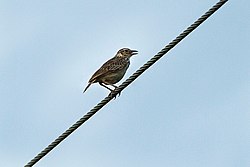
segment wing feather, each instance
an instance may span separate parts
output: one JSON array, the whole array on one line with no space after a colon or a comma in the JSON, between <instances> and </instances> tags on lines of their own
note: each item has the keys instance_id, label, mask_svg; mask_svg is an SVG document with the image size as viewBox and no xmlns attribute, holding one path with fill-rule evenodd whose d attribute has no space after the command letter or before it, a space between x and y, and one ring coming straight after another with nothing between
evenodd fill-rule
<instances>
[{"instance_id":1,"label":"wing feather","mask_svg":"<svg viewBox=\"0 0 250 167\"><path fill-rule=\"evenodd\" d=\"M93 75L90 79L89 81L90 83L99 82L96 80L101 77L109 74L110 73L121 70L127 66L129 65L129 59L125 58L113 57L113 58L104 63Z\"/></svg>"}]
</instances>

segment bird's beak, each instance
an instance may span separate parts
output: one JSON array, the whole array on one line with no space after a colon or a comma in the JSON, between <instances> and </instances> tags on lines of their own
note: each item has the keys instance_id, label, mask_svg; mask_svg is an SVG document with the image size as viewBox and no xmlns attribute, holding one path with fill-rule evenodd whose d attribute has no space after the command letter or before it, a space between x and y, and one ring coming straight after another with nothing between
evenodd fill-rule
<instances>
[{"instance_id":1,"label":"bird's beak","mask_svg":"<svg viewBox=\"0 0 250 167\"><path fill-rule=\"evenodd\" d=\"M138 51L136 50L131 50L132 54L133 55L139 54L138 53Z\"/></svg>"}]
</instances>

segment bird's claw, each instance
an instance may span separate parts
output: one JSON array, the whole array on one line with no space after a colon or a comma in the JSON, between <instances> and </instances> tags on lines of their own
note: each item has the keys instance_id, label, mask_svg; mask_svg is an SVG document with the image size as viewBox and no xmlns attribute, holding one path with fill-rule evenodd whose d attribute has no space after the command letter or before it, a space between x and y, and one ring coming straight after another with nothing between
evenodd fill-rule
<instances>
[{"instance_id":1,"label":"bird's claw","mask_svg":"<svg viewBox=\"0 0 250 167\"><path fill-rule=\"evenodd\" d=\"M115 89L111 91L109 95L109 96L113 96L113 97L115 101L117 94L118 96L118 98L121 94L121 92L120 92L115 95L114 94L116 89Z\"/></svg>"}]
</instances>

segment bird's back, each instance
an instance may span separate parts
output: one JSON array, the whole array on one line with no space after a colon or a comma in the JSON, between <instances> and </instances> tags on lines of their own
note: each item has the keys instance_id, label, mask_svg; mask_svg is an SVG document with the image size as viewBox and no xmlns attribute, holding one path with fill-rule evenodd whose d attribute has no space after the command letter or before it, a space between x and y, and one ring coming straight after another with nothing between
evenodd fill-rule
<instances>
[{"instance_id":1,"label":"bird's back","mask_svg":"<svg viewBox=\"0 0 250 167\"><path fill-rule=\"evenodd\" d=\"M125 73L127 69L128 68L130 63L129 58L125 57L114 57L112 58L106 62L95 72L91 78L90 77L89 83L92 83L99 82L102 77L109 75L113 73L117 73L120 72L120 71Z\"/></svg>"}]
</instances>

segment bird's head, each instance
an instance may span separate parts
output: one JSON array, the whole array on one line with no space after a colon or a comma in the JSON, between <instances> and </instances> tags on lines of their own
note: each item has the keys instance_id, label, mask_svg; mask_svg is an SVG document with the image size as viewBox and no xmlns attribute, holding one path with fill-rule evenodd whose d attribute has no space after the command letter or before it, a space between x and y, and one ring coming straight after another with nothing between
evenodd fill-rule
<instances>
[{"instance_id":1,"label":"bird's head","mask_svg":"<svg viewBox=\"0 0 250 167\"><path fill-rule=\"evenodd\" d=\"M128 57L129 58L134 55L138 54L138 51L129 49L130 48L123 48L119 50L116 55L118 57Z\"/></svg>"}]
</instances>

